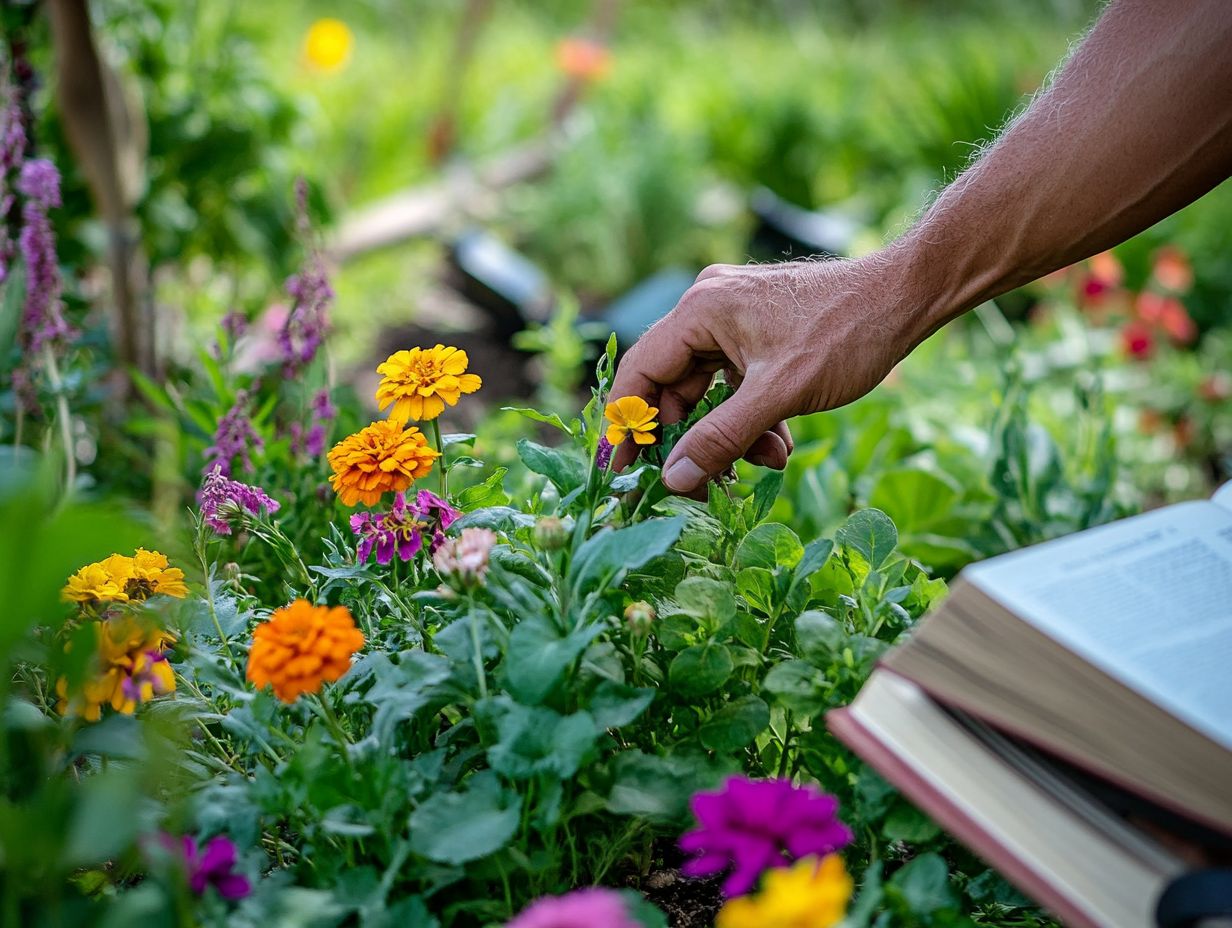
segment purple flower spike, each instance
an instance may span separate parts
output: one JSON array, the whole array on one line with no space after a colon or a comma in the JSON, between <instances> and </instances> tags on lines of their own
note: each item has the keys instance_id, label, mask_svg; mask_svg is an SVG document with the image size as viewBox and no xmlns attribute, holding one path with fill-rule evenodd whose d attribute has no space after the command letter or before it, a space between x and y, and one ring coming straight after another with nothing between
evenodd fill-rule
<instances>
[{"instance_id":1,"label":"purple flower spike","mask_svg":"<svg viewBox=\"0 0 1232 928\"><path fill-rule=\"evenodd\" d=\"M264 446L263 440L256 430L247 411L250 397L247 390L240 390L232 407L219 421L212 445L206 448L204 454L207 460L206 471L216 465L220 467L223 476L230 477L235 459L239 459L244 470L250 473L254 470L251 456L253 451L260 452Z\"/></svg>"},{"instance_id":2,"label":"purple flower spike","mask_svg":"<svg viewBox=\"0 0 1232 928\"><path fill-rule=\"evenodd\" d=\"M307 208L307 186L301 177L296 184L296 196L299 232L309 251L301 271L287 280L286 289L293 303L278 336L278 342L283 364L284 375L290 379L310 364L315 357L329 329L328 311L335 295L328 280L323 259L310 242L312 231Z\"/></svg>"},{"instance_id":3,"label":"purple flower spike","mask_svg":"<svg viewBox=\"0 0 1232 928\"><path fill-rule=\"evenodd\" d=\"M597 468L601 471L606 471L610 463L614 447L607 439L606 436L601 436L597 448L595 461Z\"/></svg>"},{"instance_id":4,"label":"purple flower spike","mask_svg":"<svg viewBox=\"0 0 1232 928\"><path fill-rule=\"evenodd\" d=\"M259 488L230 479L224 475L221 463L215 463L198 493L197 500L204 522L218 535L231 535L230 521L243 512L259 517L263 510L271 514L279 510L280 504Z\"/></svg>"},{"instance_id":5,"label":"purple flower spike","mask_svg":"<svg viewBox=\"0 0 1232 928\"><path fill-rule=\"evenodd\" d=\"M681 850L693 856L681 869L688 876L707 877L729 870L723 890L729 897L751 892L766 869L789 866L794 860L813 855L822 856L835 852L852 842L852 831L837 818L838 799L811 786L796 787L786 780L755 781L734 777L727 780L720 792L695 794L691 805L700 827L682 836L679 843Z\"/></svg>"}]
</instances>

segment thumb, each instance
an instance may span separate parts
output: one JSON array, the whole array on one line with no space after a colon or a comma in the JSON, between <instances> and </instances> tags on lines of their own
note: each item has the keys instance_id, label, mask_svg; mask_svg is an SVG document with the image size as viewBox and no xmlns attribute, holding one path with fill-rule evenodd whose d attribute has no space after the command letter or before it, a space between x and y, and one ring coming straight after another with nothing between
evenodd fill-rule
<instances>
[{"instance_id":1,"label":"thumb","mask_svg":"<svg viewBox=\"0 0 1232 928\"><path fill-rule=\"evenodd\" d=\"M663 480L667 488L677 493L689 493L713 476L720 474L741 458L759 437L778 423L781 417L777 405L758 382L746 379L736 392L690 428L675 446L664 467Z\"/></svg>"}]
</instances>

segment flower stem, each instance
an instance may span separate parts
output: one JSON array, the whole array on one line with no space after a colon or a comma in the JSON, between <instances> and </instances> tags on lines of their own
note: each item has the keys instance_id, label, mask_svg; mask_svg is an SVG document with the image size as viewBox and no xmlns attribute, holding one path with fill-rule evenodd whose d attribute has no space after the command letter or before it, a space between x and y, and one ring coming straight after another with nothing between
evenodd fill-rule
<instances>
[{"instance_id":1,"label":"flower stem","mask_svg":"<svg viewBox=\"0 0 1232 928\"><path fill-rule=\"evenodd\" d=\"M447 461L438 418L431 420L431 425L436 448L440 455L437 463L439 476L440 496L442 500L447 500Z\"/></svg>"},{"instance_id":2,"label":"flower stem","mask_svg":"<svg viewBox=\"0 0 1232 928\"><path fill-rule=\"evenodd\" d=\"M317 693L315 702L321 709L320 715L339 743L349 764L349 755L346 748L353 743L342 727L340 721L323 693Z\"/></svg>"},{"instance_id":3,"label":"flower stem","mask_svg":"<svg viewBox=\"0 0 1232 928\"><path fill-rule=\"evenodd\" d=\"M66 479L65 496L72 492L76 478L76 462L72 444L71 419L68 403L63 391L63 384L55 357L49 344L44 349L44 358L52 388L56 396L57 413L66 460Z\"/></svg>"}]
</instances>

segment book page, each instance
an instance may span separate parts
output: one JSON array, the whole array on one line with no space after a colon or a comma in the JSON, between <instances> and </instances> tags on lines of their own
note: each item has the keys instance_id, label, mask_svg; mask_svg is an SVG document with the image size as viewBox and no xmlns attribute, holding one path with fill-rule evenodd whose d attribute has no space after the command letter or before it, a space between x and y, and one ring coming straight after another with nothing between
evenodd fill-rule
<instances>
[{"instance_id":1,"label":"book page","mask_svg":"<svg viewBox=\"0 0 1232 928\"><path fill-rule=\"evenodd\" d=\"M1232 511L1232 481L1228 481L1221 486L1211 497L1212 502L1225 508Z\"/></svg>"},{"instance_id":2,"label":"book page","mask_svg":"<svg viewBox=\"0 0 1232 928\"><path fill-rule=\"evenodd\" d=\"M1208 502L1184 503L998 557L967 568L962 576L1063 646L1224 747L1232 751L1232 511Z\"/></svg>"}]
</instances>

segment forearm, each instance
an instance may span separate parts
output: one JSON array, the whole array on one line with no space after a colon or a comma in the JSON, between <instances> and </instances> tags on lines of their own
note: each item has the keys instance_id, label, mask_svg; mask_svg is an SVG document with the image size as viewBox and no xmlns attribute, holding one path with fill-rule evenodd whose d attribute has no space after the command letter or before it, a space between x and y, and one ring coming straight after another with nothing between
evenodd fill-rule
<instances>
[{"instance_id":1,"label":"forearm","mask_svg":"<svg viewBox=\"0 0 1232 928\"><path fill-rule=\"evenodd\" d=\"M1232 9L1225 0L1194 0L1172 3L1155 0L1115 0L1054 82L980 159L939 197L922 221L890 249L904 269L906 296L912 303L914 342L979 303L1119 243L1189 203L1232 174Z\"/></svg>"}]
</instances>

